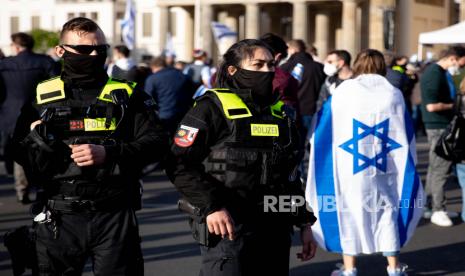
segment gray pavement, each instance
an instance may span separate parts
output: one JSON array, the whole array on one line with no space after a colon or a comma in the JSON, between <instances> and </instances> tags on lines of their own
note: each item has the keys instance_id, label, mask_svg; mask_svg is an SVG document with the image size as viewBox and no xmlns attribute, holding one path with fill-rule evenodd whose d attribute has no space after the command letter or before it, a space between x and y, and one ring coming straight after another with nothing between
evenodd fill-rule
<instances>
[{"instance_id":1,"label":"gray pavement","mask_svg":"<svg viewBox=\"0 0 465 276\"><path fill-rule=\"evenodd\" d=\"M145 179L144 208L138 212L145 264L145 275L180 276L198 275L200 260L198 247L192 240L185 216L177 211L175 204L178 197L177 193L161 171L151 175ZM409 244L401 250L401 261L409 265L409 275L465 275L465 224L456 218L454 227L444 228L435 226L426 221L421 222ZM14 194L12 178L3 175L0 170L0 276L12 274L9 256L3 244L3 234L8 230L31 222L31 218L28 212L28 206L23 206L17 203ZM290 259L291 267L290 275L329 275L337 263L342 262L339 255L325 252L319 248L317 255L312 261L303 263L296 259L296 254L299 250L298 239L295 237ZM358 257L359 275L386 275L385 269L386 263L385 259L379 255ZM460 211L462 206L461 191L458 185L452 180L447 187L448 210ZM418 145L418 155L419 163L418 168L424 179L427 165L427 148L423 138ZM92 275L90 265L86 265L86 275ZM264 258L268 249L264 248Z\"/></svg>"}]
</instances>

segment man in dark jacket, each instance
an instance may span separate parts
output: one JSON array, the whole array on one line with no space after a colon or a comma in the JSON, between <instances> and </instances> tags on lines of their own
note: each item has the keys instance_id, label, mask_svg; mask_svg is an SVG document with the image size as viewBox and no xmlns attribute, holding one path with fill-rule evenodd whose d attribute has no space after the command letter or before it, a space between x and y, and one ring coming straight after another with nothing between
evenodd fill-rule
<instances>
[{"instance_id":1,"label":"man in dark jacket","mask_svg":"<svg viewBox=\"0 0 465 276\"><path fill-rule=\"evenodd\" d=\"M279 93L282 101L288 106L293 108L297 111L298 107L297 100L297 95L299 84L297 80L291 76L289 72L285 71L281 68L275 66L275 75L273 81L273 91ZM275 64L278 64L288 56L287 52L288 48L284 40L280 37L276 35L271 33L267 33L259 39L268 44L274 51L274 58Z\"/></svg>"},{"instance_id":2,"label":"man in dark jacket","mask_svg":"<svg viewBox=\"0 0 465 276\"><path fill-rule=\"evenodd\" d=\"M454 48L442 51L439 61L428 66L425 70L420 80L421 94L422 102L421 107L421 111L425 125L427 135L428 143L430 147L428 169L425 189L427 198L424 215L425 218L430 218L432 223L444 227L449 227L453 225L451 218L458 216L456 212L446 212L445 203L444 188L450 173L452 162L444 159L437 155L434 150L437 142L448 126L453 117L454 97L451 92L446 74L449 69L457 66L458 62L459 54Z\"/></svg>"},{"instance_id":3,"label":"man in dark jacket","mask_svg":"<svg viewBox=\"0 0 465 276\"><path fill-rule=\"evenodd\" d=\"M148 77L145 83L145 91L155 99L159 107L159 116L161 121L165 128L173 134L176 129L178 124L192 105L192 97L194 92L193 88L193 84L189 77L185 75L180 71L172 67L167 67L164 57L157 57L152 60L150 65L153 74Z\"/></svg>"},{"instance_id":4,"label":"man in dark jacket","mask_svg":"<svg viewBox=\"0 0 465 276\"><path fill-rule=\"evenodd\" d=\"M120 79L131 81L136 81L137 77L137 68L136 64L130 57L131 51L124 45L116 45L113 50L113 58L114 62L108 67L107 73L110 77Z\"/></svg>"},{"instance_id":5,"label":"man in dark jacket","mask_svg":"<svg viewBox=\"0 0 465 276\"><path fill-rule=\"evenodd\" d=\"M300 131L302 138L302 148L305 145L311 128L311 123L313 116L316 111L316 107L320 89L325 79L325 75L323 71L323 65L314 61L310 54L307 53L305 43L301 40L292 40L288 42L288 53L290 57L288 61L280 67L290 73L299 82L299 86L297 95L298 99L298 109L300 116ZM301 164L300 170L302 179L306 179L306 171L307 161L305 157Z\"/></svg>"},{"instance_id":6,"label":"man in dark jacket","mask_svg":"<svg viewBox=\"0 0 465 276\"><path fill-rule=\"evenodd\" d=\"M310 128L312 118L316 110L316 104L320 88L324 81L325 77L323 70L323 65L314 61L310 54L306 53L306 48L305 43L301 40L292 40L288 42L288 53L290 57L288 61L280 67L290 73L299 83L298 93L297 94L299 111L301 115L302 126L304 130L305 136L307 135Z\"/></svg>"},{"instance_id":7,"label":"man in dark jacket","mask_svg":"<svg viewBox=\"0 0 465 276\"><path fill-rule=\"evenodd\" d=\"M32 52L34 41L32 37L25 33L16 33L10 36L12 42L11 46L14 56L6 58L0 61L0 91L3 91L3 100L0 99L0 143L3 147L3 154L10 163L9 150L9 141L14 130L16 122L22 108L25 104L32 103L35 93L35 88L39 82L52 77L59 73L52 59L44 55L36 54ZM28 194L29 190L29 186L22 168L17 164L14 165L15 183L18 201L25 203L29 202Z\"/></svg>"}]
</instances>

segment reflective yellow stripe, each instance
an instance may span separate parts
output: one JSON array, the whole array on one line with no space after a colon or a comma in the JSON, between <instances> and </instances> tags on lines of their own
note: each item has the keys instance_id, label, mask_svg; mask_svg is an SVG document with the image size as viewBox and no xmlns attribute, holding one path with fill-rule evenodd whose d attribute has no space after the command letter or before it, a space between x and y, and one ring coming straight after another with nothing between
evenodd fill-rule
<instances>
[{"instance_id":1,"label":"reflective yellow stripe","mask_svg":"<svg viewBox=\"0 0 465 276\"><path fill-rule=\"evenodd\" d=\"M42 104L62 99L66 98L65 97L64 87L64 83L58 76L57 78L51 79L38 84L36 91L36 96L37 104Z\"/></svg>"},{"instance_id":2,"label":"reflective yellow stripe","mask_svg":"<svg viewBox=\"0 0 465 276\"><path fill-rule=\"evenodd\" d=\"M61 77L57 77L38 84L36 91L36 96L37 104L43 104L59 100L67 98L66 97L64 89L64 82L59 78ZM110 78L97 99L107 102L112 102L110 94L113 90L122 89L127 92L129 97L131 96L136 85L136 82L123 82L116 80Z\"/></svg>"},{"instance_id":3,"label":"reflective yellow stripe","mask_svg":"<svg viewBox=\"0 0 465 276\"><path fill-rule=\"evenodd\" d=\"M402 74L406 73L405 72L405 69L400 66L396 65L397 66L393 66L392 69L395 71L397 71L401 73Z\"/></svg>"},{"instance_id":4,"label":"reflective yellow stripe","mask_svg":"<svg viewBox=\"0 0 465 276\"><path fill-rule=\"evenodd\" d=\"M132 82L124 83L117 81L113 80L110 78L100 94L98 98L99 100L107 102L112 102L112 99L110 93L115 90L120 89L126 90L126 93L127 91L129 97L132 95L134 87L136 86L136 83Z\"/></svg>"},{"instance_id":5,"label":"reflective yellow stripe","mask_svg":"<svg viewBox=\"0 0 465 276\"><path fill-rule=\"evenodd\" d=\"M278 102L270 107L272 115L278 118L283 119L283 114L282 107L284 106L284 102L280 101L278 101Z\"/></svg>"},{"instance_id":6,"label":"reflective yellow stripe","mask_svg":"<svg viewBox=\"0 0 465 276\"><path fill-rule=\"evenodd\" d=\"M249 109L239 96L234 93L230 92L225 92L230 90L224 89L215 89L211 90L208 90L213 92L218 98L222 105L224 113L228 119L236 119L248 117L251 117L252 115ZM234 111L238 111L245 112L242 114L230 114Z\"/></svg>"},{"instance_id":7,"label":"reflective yellow stripe","mask_svg":"<svg viewBox=\"0 0 465 276\"><path fill-rule=\"evenodd\" d=\"M251 124L251 135L254 136L265 136L278 137L279 135L279 127L278 125L270 124Z\"/></svg>"},{"instance_id":8,"label":"reflective yellow stripe","mask_svg":"<svg viewBox=\"0 0 465 276\"><path fill-rule=\"evenodd\" d=\"M115 130L116 128L116 119L114 118L112 118L110 127L108 129L105 127L105 123L106 119L104 118L98 118L92 119L88 118L84 118L84 130L87 131L98 131Z\"/></svg>"}]
</instances>

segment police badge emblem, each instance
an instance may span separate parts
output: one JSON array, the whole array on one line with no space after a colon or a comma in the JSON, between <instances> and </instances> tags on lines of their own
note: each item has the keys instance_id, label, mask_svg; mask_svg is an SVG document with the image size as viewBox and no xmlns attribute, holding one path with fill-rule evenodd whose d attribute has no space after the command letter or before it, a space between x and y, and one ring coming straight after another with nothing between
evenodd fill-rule
<instances>
[{"instance_id":1,"label":"police badge emblem","mask_svg":"<svg viewBox=\"0 0 465 276\"><path fill-rule=\"evenodd\" d=\"M176 145L180 147L188 147L192 145L198 133L199 129L183 125L181 125L178 129L175 136L174 140Z\"/></svg>"}]
</instances>

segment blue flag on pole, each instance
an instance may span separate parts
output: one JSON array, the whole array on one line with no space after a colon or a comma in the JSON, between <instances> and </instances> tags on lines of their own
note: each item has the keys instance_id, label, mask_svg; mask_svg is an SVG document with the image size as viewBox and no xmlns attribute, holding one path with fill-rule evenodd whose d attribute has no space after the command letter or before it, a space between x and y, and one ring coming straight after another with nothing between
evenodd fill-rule
<instances>
[{"instance_id":1,"label":"blue flag on pole","mask_svg":"<svg viewBox=\"0 0 465 276\"><path fill-rule=\"evenodd\" d=\"M232 31L229 27L224 24L217 22L211 22L212 29L215 39L215 40L219 41L227 37L237 37L237 32Z\"/></svg>"},{"instance_id":2,"label":"blue flag on pole","mask_svg":"<svg viewBox=\"0 0 465 276\"><path fill-rule=\"evenodd\" d=\"M231 46L236 42L238 37L238 33L232 30L231 28L224 24L217 22L211 22L211 25L215 40L217 44L219 51L220 54L224 54L230 46Z\"/></svg>"},{"instance_id":3,"label":"blue flag on pole","mask_svg":"<svg viewBox=\"0 0 465 276\"><path fill-rule=\"evenodd\" d=\"M306 198L318 220L312 227L316 241L320 246L328 251L354 255L363 253L368 254L378 252L396 252L411 238L421 216L423 204L423 192L419 176L415 168L416 158L416 149L413 127L410 117L406 110L402 94L380 75L362 75L354 79L345 81L337 87L333 94L314 119L306 194Z\"/></svg>"},{"instance_id":4,"label":"blue flag on pole","mask_svg":"<svg viewBox=\"0 0 465 276\"><path fill-rule=\"evenodd\" d=\"M121 23L121 28L122 38L126 46L131 50L133 50L135 46L135 8L132 2L132 0L127 0L126 5L125 15L123 20Z\"/></svg>"}]
</instances>

